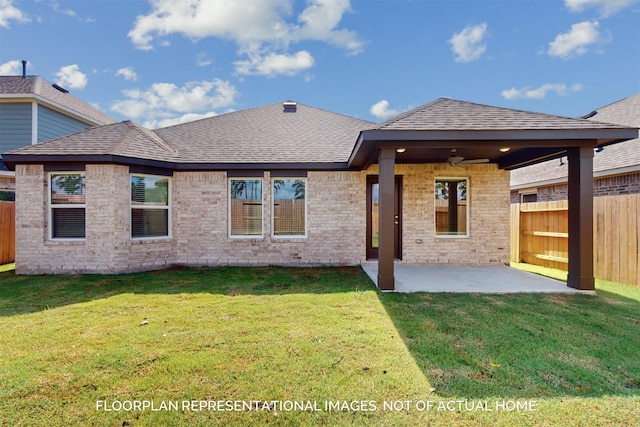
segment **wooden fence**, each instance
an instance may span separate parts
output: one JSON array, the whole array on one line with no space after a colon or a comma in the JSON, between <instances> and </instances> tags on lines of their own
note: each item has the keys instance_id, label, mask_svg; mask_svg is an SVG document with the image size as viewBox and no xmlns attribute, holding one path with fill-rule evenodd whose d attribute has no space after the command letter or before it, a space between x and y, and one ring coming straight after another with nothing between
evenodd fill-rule
<instances>
[{"instance_id":1,"label":"wooden fence","mask_svg":"<svg viewBox=\"0 0 640 427\"><path fill-rule=\"evenodd\" d=\"M640 194L632 195L594 197L594 272L596 277L601 279L640 286L640 223ZM564 201L511 204L511 261L516 262L524 262L541 266L566 270L568 266L568 202Z\"/></svg>"},{"instance_id":2,"label":"wooden fence","mask_svg":"<svg viewBox=\"0 0 640 427\"><path fill-rule=\"evenodd\" d=\"M15 261L15 202L11 201L0 201L0 265L13 262Z\"/></svg>"}]
</instances>

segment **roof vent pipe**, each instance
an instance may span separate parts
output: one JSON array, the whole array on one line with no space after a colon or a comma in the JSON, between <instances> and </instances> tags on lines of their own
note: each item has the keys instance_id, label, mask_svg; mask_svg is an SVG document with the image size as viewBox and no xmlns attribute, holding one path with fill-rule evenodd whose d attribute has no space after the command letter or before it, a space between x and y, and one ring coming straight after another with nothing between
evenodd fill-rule
<instances>
[{"instance_id":1,"label":"roof vent pipe","mask_svg":"<svg viewBox=\"0 0 640 427\"><path fill-rule=\"evenodd\" d=\"M287 113L287 112L291 113L295 113L297 110L297 103L293 101L287 101L283 102L283 112Z\"/></svg>"},{"instance_id":2,"label":"roof vent pipe","mask_svg":"<svg viewBox=\"0 0 640 427\"><path fill-rule=\"evenodd\" d=\"M27 62L26 60L22 60L22 77L25 78L26 78L26 68Z\"/></svg>"}]
</instances>

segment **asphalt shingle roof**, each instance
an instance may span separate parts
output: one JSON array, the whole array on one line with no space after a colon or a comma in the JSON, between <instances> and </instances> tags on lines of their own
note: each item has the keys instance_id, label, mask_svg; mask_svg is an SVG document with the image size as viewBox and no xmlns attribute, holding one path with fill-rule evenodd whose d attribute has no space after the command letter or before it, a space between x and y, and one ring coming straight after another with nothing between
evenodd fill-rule
<instances>
[{"instance_id":1,"label":"asphalt shingle roof","mask_svg":"<svg viewBox=\"0 0 640 427\"><path fill-rule=\"evenodd\" d=\"M155 132L167 142L178 149L182 161L189 163L329 163L347 161L360 131L373 125L373 123L297 103L296 112L283 112L283 103L276 103L260 107L229 113L192 122L156 130Z\"/></svg>"},{"instance_id":2,"label":"asphalt shingle roof","mask_svg":"<svg viewBox=\"0 0 640 427\"><path fill-rule=\"evenodd\" d=\"M283 112L282 102L265 106L221 115L152 131L129 121L90 129L43 143L12 151L6 154L26 155L76 156L108 155L191 164L214 163L222 164L281 163L338 163L347 161L360 131L373 125L369 122L297 103L297 112Z\"/></svg>"},{"instance_id":3,"label":"asphalt shingle roof","mask_svg":"<svg viewBox=\"0 0 640 427\"><path fill-rule=\"evenodd\" d=\"M594 154L594 173L600 175L606 175L608 171L640 165L640 139L637 138L605 147L603 151ZM634 95L596 110L587 116L589 121L607 122L625 126L640 127L640 93ZM511 171L511 187L521 187L528 185L533 186L537 183L555 180L566 180L568 176L568 166L566 160L562 166L557 159Z\"/></svg>"},{"instance_id":4,"label":"asphalt shingle roof","mask_svg":"<svg viewBox=\"0 0 640 427\"><path fill-rule=\"evenodd\" d=\"M380 130L515 130L574 129L612 128L611 124L584 120L553 115L498 107L445 98L439 99L406 112L376 126Z\"/></svg>"},{"instance_id":5,"label":"asphalt shingle roof","mask_svg":"<svg viewBox=\"0 0 640 427\"><path fill-rule=\"evenodd\" d=\"M176 150L152 132L130 121L125 121L107 125L90 128L76 133L8 152L23 155L62 156L94 156L107 155L128 157L171 162L178 160L178 154Z\"/></svg>"},{"instance_id":6,"label":"asphalt shingle roof","mask_svg":"<svg viewBox=\"0 0 640 427\"><path fill-rule=\"evenodd\" d=\"M69 93L65 93L53 87L51 83L39 76L0 76L0 99L15 96L24 95L25 97L32 96L38 96L47 101L65 108L94 121L96 125L108 124L115 123L114 119L83 101Z\"/></svg>"}]
</instances>

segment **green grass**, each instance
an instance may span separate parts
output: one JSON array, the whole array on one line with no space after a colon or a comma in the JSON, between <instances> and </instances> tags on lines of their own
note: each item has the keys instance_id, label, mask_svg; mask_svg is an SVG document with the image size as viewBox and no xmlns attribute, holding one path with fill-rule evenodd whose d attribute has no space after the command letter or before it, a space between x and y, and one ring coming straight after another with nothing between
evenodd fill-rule
<instances>
[{"instance_id":1,"label":"green grass","mask_svg":"<svg viewBox=\"0 0 640 427\"><path fill-rule=\"evenodd\" d=\"M123 425L241 425L636 425L640 424L640 296L637 288L614 285L598 291L598 296L575 295L379 294L359 268L221 268L217 269L183 269L115 276L17 276L11 271L0 275L0 425ZM96 402L153 402L154 406L192 400L270 401L316 403L319 409L239 411L147 410L115 411L96 410ZM535 402L535 411L509 411L494 406L502 401ZM324 411L326 401L369 402L347 410ZM384 410L384 401L410 401L409 410ZM467 408L455 402L438 410L436 405L459 400L467 403ZM436 406L426 411L418 403L430 401Z\"/></svg>"}]
</instances>

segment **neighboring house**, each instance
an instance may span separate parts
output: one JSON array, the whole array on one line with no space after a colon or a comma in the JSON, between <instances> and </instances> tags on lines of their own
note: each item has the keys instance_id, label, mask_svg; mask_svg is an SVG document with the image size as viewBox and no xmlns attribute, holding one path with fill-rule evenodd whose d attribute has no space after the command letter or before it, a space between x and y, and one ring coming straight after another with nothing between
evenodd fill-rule
<instances>
[{"instance_id":1,"label":"neighboring house","mask_svg":"<svg viewBox=\"0 0 640 427\"><path fill-rule=\"evenodd\" d=\"M16 273L21 274L90 272L119 273L176 266L255 265L353 265L377 259L379 289L394 289L394 262L484 264L509 262L509 170L568 153L572 159L570 213L576 217L571 226L568 286L593 290L592 250L592 218L589 214L593 199L583 178L591 175L593 147L638 137L638 129L440 98L379 125L290 101L254 108L151 131L129 121L88 129L65 137L5 153L5 161L17 174L17 226Z\"/></svg>"},{"instance_id":2,"label":"neighboring house","mask_svg":"<svg viewBox=\"0 0 640 427\"><path fill-rule=\"evenodd\" d=\"M612 145L603 150L595 149L593 173L594 183L594 196L616 195L640 193L640 139L637 138ZM568 172L568 166L567 157L545 162L515 170L511 173L511 203L518 203L542 201L566 200L568 192L567 180ZM582 118L594 121L612 123L633 127L640 127L640 93L598 109Z\"/></svg>"},{"instance_id":3,"label":"neighboring house","mask_svg":"<svg viewBox=\"0 0 640 427\"><path fill-rule=\"evenodd\" d=\"M113 123L115 120L72 95L62 87L51 83L41 77L24 74L20 76L0 76L0 200L12 197L15 186L14 172L8 170L1 156L3 152L34 144L96 126Z\"/></svg>"}]
</instances>

